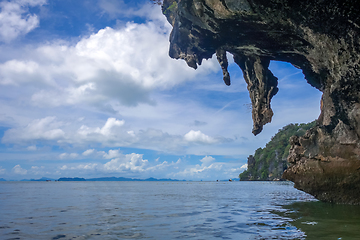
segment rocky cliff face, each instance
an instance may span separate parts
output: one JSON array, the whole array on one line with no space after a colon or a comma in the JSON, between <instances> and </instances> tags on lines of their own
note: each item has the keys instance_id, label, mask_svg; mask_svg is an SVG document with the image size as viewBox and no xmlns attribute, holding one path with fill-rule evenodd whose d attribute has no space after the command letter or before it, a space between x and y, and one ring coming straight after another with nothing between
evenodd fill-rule
<instances>
[{"instance_id":1,"label":"rocky cliff face","mask_svg":"<svg viewBox=\"0 0 360 240\"><path fill-rule=\"evenodd\" d=\"M324 201L342 203L360 204L360 63L360 42L359 38L360 26L360 2L356 0L302 0L298 1L288 0L163 0L162 10L173 27L170 39L170 57L185 60L189 66L196 69L203 59L211 58L215 53L223 72L225 84L230 85L230 78L227 68L226 52L231 53L244 74L244 78L247 83L253 107L253 131L255 135L261 132L263 125L270 122L273 115L270 104L272 97L278 92L277 79L268 68L270 60L286 61L301 69L310 85L323 92L320 117L317 126L307 132L304 137L292 137L289 161L292 165L282 176L296 183L295 187L305 191Z\"/></svg>"},{"instance_id":2,"label":"rocky cliff face","mask_svg":"<svg viewBox=\"0 0 360 240\"><path fill-rule=\"evenodd\" d=\"M317 122L313 121L313 122L306 124L290 124L284 127L277 132L271 139L264 148L258 148L253 155L248 156L248 169L239 175L240 180L249 181L259 180L262 181L268 181L281 180L284 171L288 168L289 164L287 158L289 154L289 150L291 146L288 140L293 136L303 136L307 130L315 126Z\"/></svg>"}]
</instances>

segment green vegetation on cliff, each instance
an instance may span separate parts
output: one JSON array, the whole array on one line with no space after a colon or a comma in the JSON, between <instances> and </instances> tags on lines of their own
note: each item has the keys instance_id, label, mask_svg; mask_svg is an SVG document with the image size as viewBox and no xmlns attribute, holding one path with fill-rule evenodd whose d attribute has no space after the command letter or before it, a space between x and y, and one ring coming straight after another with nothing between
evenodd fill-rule
<instances>
[{"instance_id":1,"label":"green vegetation on cliff","mask_svg":"<svg viewBox=\"0 0 360 240\"><path fill-rule=\"evenodd\" d=\"M290 147L289 140L291 136L295 135L299 136L303 136L307 130L315 126L317 121L312 122L307 124L290 124L282 128L278 132L275 136L271 138L271 141L266 144L265 148L258 148L255 152L255 154L248 157L248 169L239 175L240 181L253 180L280 180L283 172L288 167L287 163L287 159L289 152Z\"/></svg>"}]
</instances>

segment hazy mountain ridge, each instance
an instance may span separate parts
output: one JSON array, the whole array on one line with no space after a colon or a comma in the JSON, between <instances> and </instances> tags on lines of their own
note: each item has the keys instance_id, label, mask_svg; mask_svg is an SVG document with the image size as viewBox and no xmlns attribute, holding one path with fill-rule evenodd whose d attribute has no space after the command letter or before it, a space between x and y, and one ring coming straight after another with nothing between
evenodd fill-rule
<instances>
[{"instance_id":1,"label":"hazy mountain ridge","mask_svg":"<svg viewBox=\"0 0 360 240\"><path fill-rule=\"evenodd\" d=\"M19 181L184 181L186 180L168 179L157 179L152 177L145 179L130 178L120 177L107 177L91 178L85 179L87 178L71 177L64 177L57 179L43 177L39 179L23 179ZM1 178L0 177L0 181L14 181L12 180L8 180Z\"/></svg>"}]
</instances>

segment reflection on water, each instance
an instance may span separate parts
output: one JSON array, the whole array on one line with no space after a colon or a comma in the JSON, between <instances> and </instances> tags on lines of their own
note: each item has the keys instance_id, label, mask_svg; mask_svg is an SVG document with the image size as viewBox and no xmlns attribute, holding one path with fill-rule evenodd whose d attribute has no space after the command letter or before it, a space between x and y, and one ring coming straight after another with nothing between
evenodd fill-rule
<instances>
[{"instance_id":1,"label":"reflection on water","mask_svg":"<svg viewBox=\"0 0 360 240\"><path fill-rule=\"evenodd\" d=\"M283 206L285 210L284 212L276 212L278 215L292 219L291 224L305 233L306 239L322 239L326 240L331 239L360 239L360 206L341 205L319 202L315 202L296 202L292 204Z\"/></svg>"},{"instance_id":2,"label":"reflection on water","mask_svg":"<svg viewBox=\"0 0 360 240\"><path fill-rule=\"evenodd\" d=\"M307 239L332 239L357 239L352 237L359 236L359 208L355 207L324 204L317 202L309 195L294 189L291 183L283 182L48 182L6 182L0 184L0 239L134 239L207 239Z\"/></svg>"}]
</instances>

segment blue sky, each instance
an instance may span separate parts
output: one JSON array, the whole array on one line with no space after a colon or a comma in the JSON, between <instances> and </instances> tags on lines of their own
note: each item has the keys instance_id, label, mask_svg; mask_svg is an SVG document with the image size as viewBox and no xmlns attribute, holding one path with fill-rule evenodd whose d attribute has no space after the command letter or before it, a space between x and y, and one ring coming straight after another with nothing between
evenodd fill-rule
<instances>
[{"instance_id":1,"label":"blue sky","mask_svg":"<svg viewBox=\"0 0 360 240\"><path fill-rule=\"evenodd\" d=\"M108 176L142 178L154 177L193 180L210 180L234 178L246 168L247 156L266 144L279 129L290 123L310 122L318 117L321 93L306 83L300 70L286 63L272 62L270 68L279 79L279 92L272 101L274 115L272 123L265 125L263 132L256 137L251 134L252 125L250 101L242 73L229 56L232 84L229 88L223 83L221 69L215 57L203 63L196 71L188 67L184 61L171 59L168 54L170 28L158 5L152 5L150 1L92 0L13 0L0 2L0 178L16 180L45 177L103 177Z\"/></svg>"}]
</instances>

